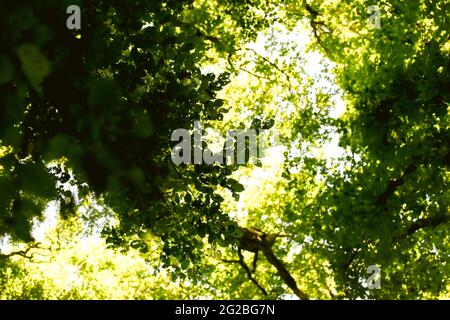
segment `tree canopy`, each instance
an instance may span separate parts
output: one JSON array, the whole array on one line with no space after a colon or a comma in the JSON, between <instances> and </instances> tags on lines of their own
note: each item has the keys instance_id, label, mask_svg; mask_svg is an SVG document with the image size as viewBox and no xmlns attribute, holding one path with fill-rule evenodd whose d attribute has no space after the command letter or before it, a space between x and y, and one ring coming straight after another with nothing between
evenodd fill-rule
<instances>
[{"instance_id":1,"label":"tree canopy","mask_svg":"<svg viewBox=\"0 0 450 320\"><path fill-rule=\"evenodd\" d=\"M3 240L0 257L0 298L93 298L162 299L207 297L229 299L280 299L295 296L301 299L404 299L449 297L450 284L450 187L450 3L443 1L377 1L377 10L368 10L372 1L182 0L111 0L107 1L57 0L0 2L0 234ZM193 131L196 120L224 136L228 130L255 129L266 152L254 159L246 152L246 164L214 163L175 164L172 160L172 132L181 128ZM80 28L68 28L69 5L80 7ZM227 144L208 135L221 149ZM371 270L379 270L380 281L374 278ZM373 13L381 24L373 26Z\"/></svg>"}]
</instances>

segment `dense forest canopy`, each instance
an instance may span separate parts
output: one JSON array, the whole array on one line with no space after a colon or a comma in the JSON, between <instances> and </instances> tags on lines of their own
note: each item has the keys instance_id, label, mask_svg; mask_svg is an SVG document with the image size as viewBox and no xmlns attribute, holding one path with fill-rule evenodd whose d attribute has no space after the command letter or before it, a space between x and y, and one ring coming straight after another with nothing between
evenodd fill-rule
<instances>
[{"instance_id":1,"label":"dense forest canopy","mask_svg":"<svg viewBox=\"0 0 450 320\"><path fill-rule=\"evenodd\" d=\"M446 1L354 1L190 0L186 1L134 0L84 1L80 0L0 1L0 298L92 299L97 298L154 299L194 298L263 299L449 298L450 294L450 185L450 3ZM255 158L246 151L244 164L195 162L193 156L198 150L192 146L192 163L174 164L172 133L179 128L194 133L196 121L213 130L200 145L223 150L238 144L235 138L228 145L222 138L231 130L256 130L258 143L266 150ZM67 9L75 4L80 11Z\"/></svg>"}]
</instances>

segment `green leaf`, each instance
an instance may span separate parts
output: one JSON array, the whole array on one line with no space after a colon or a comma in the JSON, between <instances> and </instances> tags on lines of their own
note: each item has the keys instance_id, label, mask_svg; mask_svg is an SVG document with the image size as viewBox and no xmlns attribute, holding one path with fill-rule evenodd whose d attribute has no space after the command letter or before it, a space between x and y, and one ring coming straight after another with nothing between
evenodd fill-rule
<instances>
[{"instance_id":1,"label":"green leaf","mask_svg":"<svg viewBox=\"0 0 450 320\"><path fill-rule=\"evenodd\" d=\"M13 227L14 233L17 237L19 239L23 241L32 241L33 239L30 233L32 225L32 218L42 213L40 207L32 201L27 199L21 199L15 201L13 208Z\"/></svg>"},{"instance_id":2,"label":"green leaf","mask_svg":"<svg viewBox=\"0 0 450 320\"><path fill-rule=\"evenodd\" d=\"M154 127L149 115L143 114L140 118L136 120L136 125L135 123L134 130L135 134L140 137L147 138L151 137L154 131Z\"/></svg>"},{"instance_id":3,"label":"green leaf","mask_svg":"<svg viewBox=\"0 0 450 320\"><path fill-rule=\"evenodd\" d=\"M17 167L18 176L22 190L30 194L47 198L50 198L56 195L55 186L55 182L49 174L46 169L43 165L29 163Z\"/></svg>"},{"instance_id":4,"label":"green leaf","mask_svg":"<svg viewBox=\"0 0 450 320\"><path fill-rule=\"evenodd\" d=\"M14 70L12 65L8 58L4 57L6 56L1 55L0 58L0 85L8 82L12 79Z\"/></svg>"},{"instance_id":5,"label":"green leaf","mask_svg":"<svg viewBox=\"0 0 450 320\"><path fill-rule=\"evenodd\" d=\"M91 106L98 107L104 107L110 109L116 106L118 102L119 88L117 84L113 81L104 79L93 80L89 85L90 91L88 98L88 101Z\"/></svg>"},{"instance_id":6,"label":"green leaf","mask_svg":"<svg viewBox=\"0 0 450 320\"><path fill-rule=\"evenodd\" d=\"M245 187L237 181L235 179L229 178L227 182L228 182L228 186L230 187L232 191L237 192L241 192L245 190Z\"/></svg>"},{"instance_id":7,"label":"green leaf","mask_svg":"<svg viewBox=\"0 0 450 320\"><path fill-rule=\"evenodd\" d=\"M186 259L182 260L182 261L180 265L181 269L186 270L189 268L190 264L190 260L189 259Z\"/></svg>"},{"instance_id":8,"label":"green leaf","mask_svg":"<svg viewBox=\"0 0 450 320\"><path fill-rule=\"evenodd\" d=\"M43 94L41 84L45 77L50 74L51 68L50 62L42 53L38 47L32 44L23 44L16 50L22 65L22 68L30 83L33 88L37 93L41 95Z\"/></svg>"}]
</instances>

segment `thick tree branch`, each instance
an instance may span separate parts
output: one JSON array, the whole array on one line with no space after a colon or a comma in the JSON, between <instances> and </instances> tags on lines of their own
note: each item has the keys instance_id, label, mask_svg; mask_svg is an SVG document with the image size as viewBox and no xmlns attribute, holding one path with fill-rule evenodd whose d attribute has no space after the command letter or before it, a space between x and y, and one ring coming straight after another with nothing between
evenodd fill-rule
<instances>
[{"instance_id":1,"label":"thick tree branch","mask_svg":"<svg viewBox=\"0 0 450 320\"><path fill-rule=\"evenodd\" d=\"M420 219L411 224L404 233L402 233L395 237L393 242L397 242L407 237L412 235L419 230L427 228L434 228L440 225L450 222L450 214L440 214L432 217Z\"/></svg>"},{"instance_id":2,"label":"thick tree branch","mask_svg":"<svg viewBox=\"0 0 450 320\"><path fill-rule=\"evenodd\" d=\"M253 282L264 295L267 296L267 292L258 282L253 276L251 271L248 266L245 262L244 258L240 249L238 249L238 252L239 260L230 260L222 259L223 262L232 263L236 263L240 265L244 270L246 273L249 280Z\"/></svg>"},{"instance_id":3,"label":"thick tree branch","mask_svg":"<svg viewBox=\"0 0 450 320\"><path fill-rule=\"evenodd\" d=\"M350 256L348 260L342 267L345 269L349 268L357 256L358 254L361 250L361 248L353 248L351 251Z\"/></svg>"},{"instance_id":4,"label":"thick tree branch","mask_svg":"<svg viewBox=\"0 0 450 320\"><path fill-rule=\"evenodd\" d=\"M392 239L392 245L412 235L416 232L422 229L429 228L434 228L443 224L450 222L450 213L445 214L439 214L431 217L420 219L412 223L404 232L399 234ZM362 250L361 248L354 248L350 255L349 260L341 267L345 268L349 268L354 261Z\"/></svg>"},{"instance_id":5,"label":"thick tree branch","mask_svg":"<svg viewBox=\"0 0 450 320\"><path fill-rule=\"evenodd\" d=\"M405 178L409 175L413 173L417 170L417 166L415 164L411 164L406 168L404 172L399 178L390 180L388 183L387 189L381 194L377 197L376 202L377 206L382 206L386 205L388 199L394 194L397 189L405 183Z\"/></svg>"},{"instance_id":6,"label":"thick tree branch","mask_svg":"<svg viewBox=\"0 0 450 320\"><path fill-rule=\"evenodd\" d=\"M264 245L262 248L262 251L268 262L274 266L285 283L300 299L305 300L309 300L308 295L298 288L297 284L295 280L291 275L284 265L282 261L275 256L272 250L269 246Z\"/></svg>"},{"instance_id":7,"label":"thick tree branch","mask_svg":"<svg viewBox=\"0 0 450 320\"><path fill-rule=\"evenodd\" d=\"M281 260L277 258L273 252L272 247L275 242L276 238L281 237L286 235L267 234L260 230L255 228L242 228L243 235L239 239L239 249L249 251L255 253L262 251L268 262L277 269L278 273L286 285L301 299L305 300L309 299L308 295L299 289L295 280L286 268Z\"/></svg>"}]
</instances>

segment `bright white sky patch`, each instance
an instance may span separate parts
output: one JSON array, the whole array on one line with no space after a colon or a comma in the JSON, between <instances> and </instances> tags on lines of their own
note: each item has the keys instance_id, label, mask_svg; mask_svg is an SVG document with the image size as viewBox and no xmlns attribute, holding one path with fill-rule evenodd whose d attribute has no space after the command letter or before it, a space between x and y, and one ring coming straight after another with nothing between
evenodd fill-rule
<instances>
[{"instance_id":1,"label":"bright white sky patch","mask_svg":"<svg viewBox=\"0 0 450 320\"><path fill-rule=\"evenodd\" d=\"M36 241L41 242L44 240L46 231L51 227L56 225L58 218L59 206L57 201L50 201L48 205L44 212L44 221L40 222L36 219L34 219L34 224L32 230L32 235Z\"/></svg>"}]
</instances>

